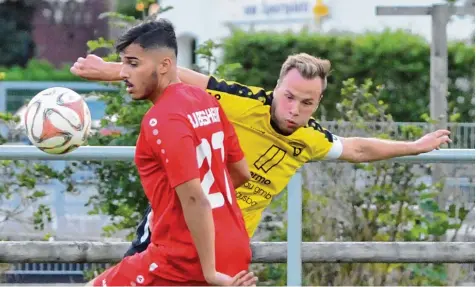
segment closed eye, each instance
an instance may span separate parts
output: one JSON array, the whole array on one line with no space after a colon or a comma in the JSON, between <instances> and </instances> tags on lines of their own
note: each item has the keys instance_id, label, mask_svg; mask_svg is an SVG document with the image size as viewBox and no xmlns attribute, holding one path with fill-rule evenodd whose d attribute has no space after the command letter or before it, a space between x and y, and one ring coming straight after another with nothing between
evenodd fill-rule
<instances>
[{"instance_id":1,"label":"closed eye","mask_svg":"<svg viewBox=\"0 0 476 287\"><path fill-rule=\"evenodd\" d=\"M128 65L132 67L137 67L138 66L138 62L134 62L136 61L132 62L129 62Z\"/></svg>"}]
</instances>

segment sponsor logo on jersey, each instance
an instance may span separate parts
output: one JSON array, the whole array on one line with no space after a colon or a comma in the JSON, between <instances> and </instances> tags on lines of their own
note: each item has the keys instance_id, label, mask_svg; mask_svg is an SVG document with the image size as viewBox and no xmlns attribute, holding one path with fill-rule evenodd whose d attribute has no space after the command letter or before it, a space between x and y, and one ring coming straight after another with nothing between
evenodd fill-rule
<instances>
[{"instance_id":1,"label":"sponsor logo on jersey","mask_svg":"<svg viewBox=\"0 0 476 287\"><path fill-rule=\"evenodd\" d=\"M220 118L219 109L218 107L211 107L213 108L208 108L204 110L198 111L188 115L187 116L189 120L193 127L194 128L210 125L210 124L220 122Z\"/></svg>"},{"instance_id":2,"label":"sponsor logo on jersey","mask_svg":"<svg viewBox=\"0 0 476 287\"><path fill-rule=\"evenodd\" d=\"M293 156L297 156L300 155L305 147L306 146L298 142L290 142L289 144L292 148L293 146Z\"/></svg>"},{"instance_id":3,"label":"sponsor logo on jersey","mask_svg":"<svg viewBox=\"0 0 476 287\"><path fill-rule=\"evenodd\" d=\"M251 177L252 181L265 185L270 185L272 181L259 174L252 171L251 172Z\"/></svg>"},{"instance_id":4,"label":"sponsor logo on jersey","mask_svg":"<svg viewBox=\"0 0 476 287\"><path fill-rule=\"evenodd\" d=\"M240 192L237 192L237 199L245 202L249 205L252 206L254 206L258 203L252 199L251 196L244 194Z\"/></svg>"},{"instance_id":5,"label":"sponsor logo on jersey","mask_svg":"<svg viewBox=\"0 0 476 287\"><path fill-rule=\"evenodd\" d=\"M254 167L258 170L265 171L263 172L268 173L272 168L280 163L284 158L286 154L286 151L282 149L275 145L272 145L269 149L254 162Z\"/></svg>"}]
</instances>

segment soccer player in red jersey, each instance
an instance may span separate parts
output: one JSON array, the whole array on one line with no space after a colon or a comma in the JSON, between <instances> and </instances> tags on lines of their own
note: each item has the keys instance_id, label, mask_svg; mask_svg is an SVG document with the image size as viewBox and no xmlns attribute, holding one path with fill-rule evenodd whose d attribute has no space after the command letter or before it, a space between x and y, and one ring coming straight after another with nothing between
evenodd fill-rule
<instances>
[{"instance_id":1,"label":"soccer player in red jersey","mask_svg":"<svg viewBox=\"0 0 476 287\"><path fill-rule=\"evenodd\" d=\"M251 259L249 240L242 215L237 203L234 187L246 182L250 177L246 162L233 128L216 99L210 96L202 89L181 83L177 75L177 42L173 26L169 21L162 19L156 21L143 23L128 30L115 44L123 62L121 77L127 86L127 90L134 100L151 100L154 105L144 116L136 146L135 161L145 193L152 206L153 220L151 243L144 252L125 258L90 282L95 286L229 285L255 285L257 280L248 269Z\"/></svg>"}]
</instances>

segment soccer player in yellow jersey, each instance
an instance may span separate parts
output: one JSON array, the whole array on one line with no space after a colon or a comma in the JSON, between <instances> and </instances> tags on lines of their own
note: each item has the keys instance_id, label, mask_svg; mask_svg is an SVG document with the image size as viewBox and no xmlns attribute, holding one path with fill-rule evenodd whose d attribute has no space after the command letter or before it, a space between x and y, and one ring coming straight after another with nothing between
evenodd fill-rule
<instances>
[{"instance_id":1,"label":"soccer player in yellow jersey","mask_svg":"<svg viewBox=\"0 0 476 287\"><path fill-rule=\"evenodd\" d=\"M179 76L182 82L203 88L211 95L218 99L228 117L234 126L247 161L252 178L242 186L236 189L240 207L243 213L249 237L253 236L261 219L262 213L276 195L280 193L297 170L307 162L315 160L338 159L351 162L368 162L409 155L415 155L437 149L442 145L451 141L447 130L439 130L428 134L413 142L407 142L355 137L348 138L340 137L323 128L311 117L318 107L327 85L327 77L330 70L330 62L303 53L289 56L282 66L275 89L270 91L208 76L180 67ZM87 79L93 80L110 81L120 80L119 74L120 64L104 62L101 58L91 55L85 58L80 58L71 69L73 73ZM139 235L126 255L144 250L150 237L148 227L149 223L146 216L137 231ZM205 121L208 115L203 115Z\"/></svg>"}]
</instances>

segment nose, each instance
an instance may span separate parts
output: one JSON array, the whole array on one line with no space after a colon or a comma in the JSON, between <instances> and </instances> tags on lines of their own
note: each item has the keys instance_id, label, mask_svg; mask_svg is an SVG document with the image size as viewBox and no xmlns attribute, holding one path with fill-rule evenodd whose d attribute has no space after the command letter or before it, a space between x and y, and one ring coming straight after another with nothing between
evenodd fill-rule
<instances>
[{"instance_id":1,"label":"nose","mask_svg":"<svg viewBox=\"0 0 476 287\"><path fill-rule=\"evenodd\" d=\"M130 76L129 75L126 70L125 67L125 65L122 65L122 67L120 71L120 74L119 74L122 79L126 79Z\"/></svg>"},{"instance_id":2,"label":"nose","mask_svg":"<svg viewBox=\"0 0 476 287\"><path fill-rule=\"evenodd\" d=\"M299 114L299 102L297 101L292 101L290 104L290 114L293 116L298 116Z\"/></svg>"}]
</instances>

